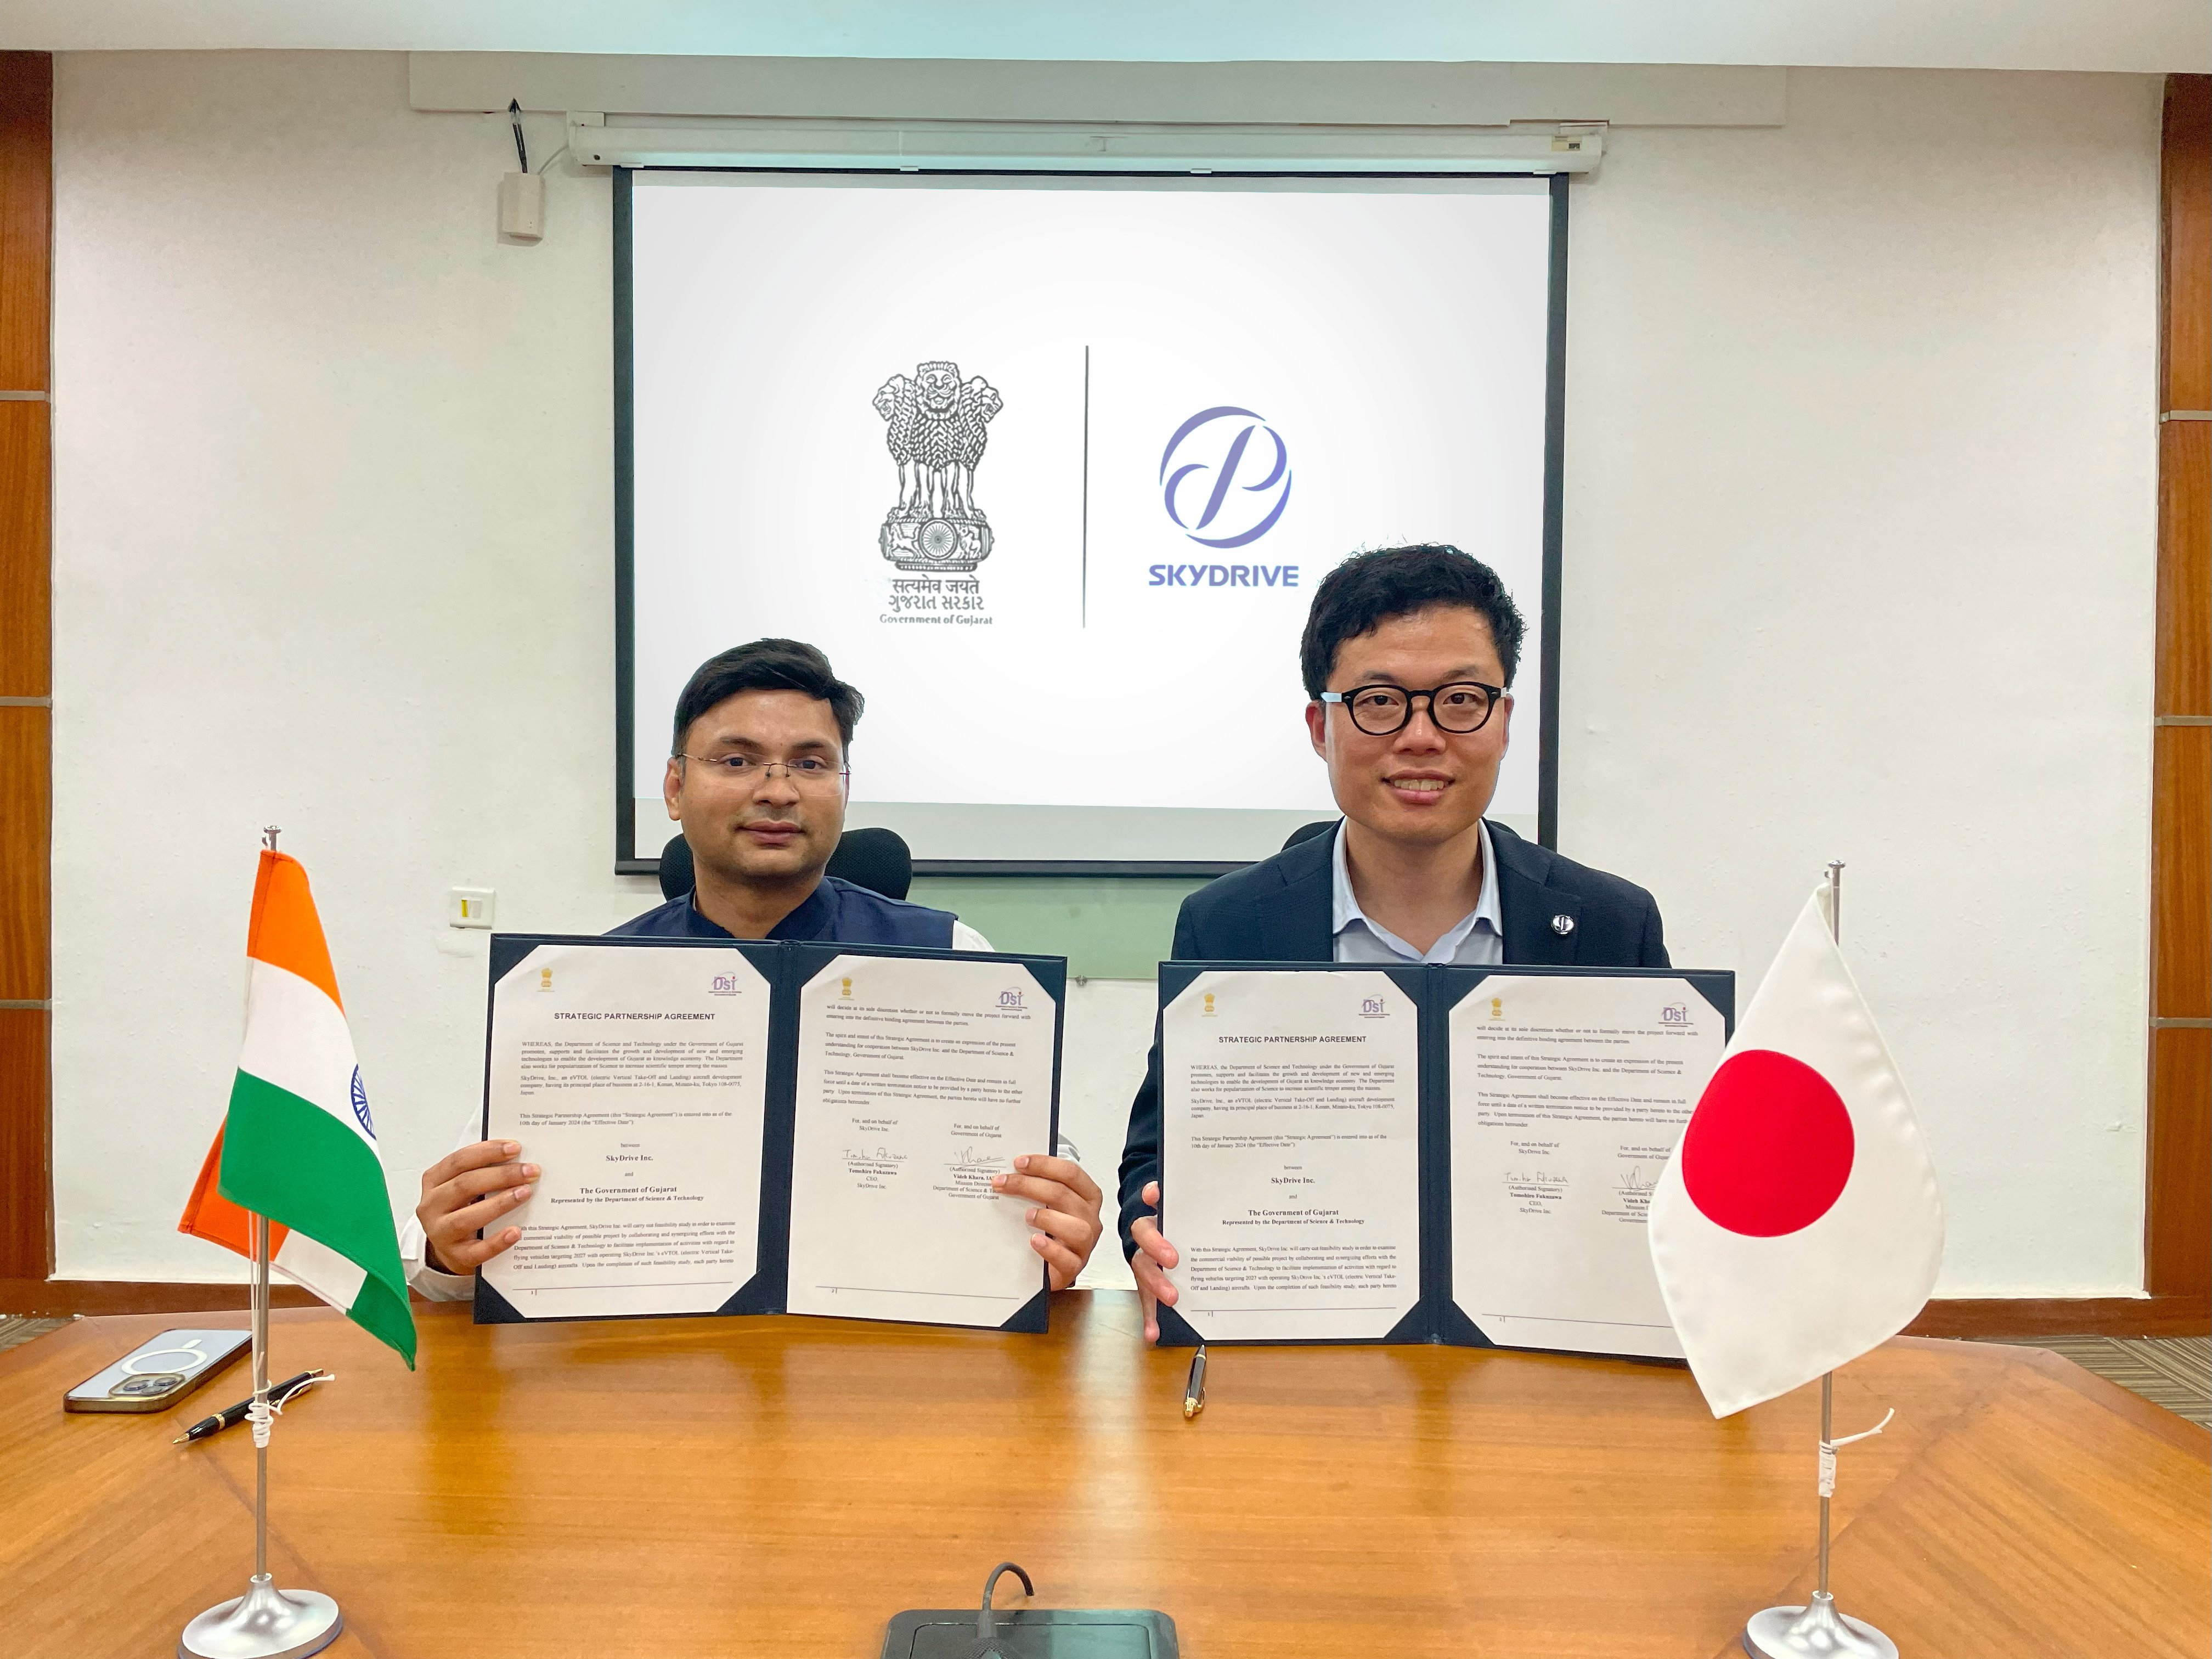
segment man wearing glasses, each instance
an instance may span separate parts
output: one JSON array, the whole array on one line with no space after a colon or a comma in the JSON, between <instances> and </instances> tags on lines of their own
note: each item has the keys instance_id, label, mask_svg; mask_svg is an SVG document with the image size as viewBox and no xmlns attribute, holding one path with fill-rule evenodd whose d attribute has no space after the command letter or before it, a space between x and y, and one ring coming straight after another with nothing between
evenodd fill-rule
<instances>
[{"instance_id":1,"label":"man wearing glasses","mask_svg":"<svg viewBox=\"0 0 2212 1659\"><path fill-rule=\"evenodd\" d=\"M1507 746L1523 621L1494 572L1453 547L1413 546L1358 554L1330 573L1316 590L1301 648L1308 731L1344 817L1338 826L1194 893L1181 907L1173 947L1176 959L1473 964L1535 963L1668 967L1657 906L1646 890L1557 855L1484 818ZM1158 1225L1160 1064L1158 1048L1133 1108L1120 1178L1121 1233L1144 1304L1146 1340L1158 1340L1157 1303L1176 1299L1164 1273L1177 1255Z\"/></svg>"},{"instance_id":2,"label":"man wearing glasses","mask_svg":"<svg viewBox=\"0 0 2212 1659\"><path fill-rule=\"evenodd\" d=\"M768 638L720 653L696 670L676 703L672 750L664 774L664 801L693 854L696 889L611 931L617 935L823 941L988 951L989 943L951 913L890 898L824 873L842 831L849 771L846 756L864 703L859 690L837 678L822 652L800 641ZM519 1160L523 1149L513 1141L479 1141L463 1146L424 1172L415 1221L400 1240L416 1289L434 1300L471 1296L474 1270L520 1240L520 1230L500 1219L528 1197L539 1168ZM1015 1158L1016 1171L993 1178L1003 1194L1030 1203L1030 1246L1048 1263L1053 1289L1071 1284L1103 1232L1100 1188L1074 1160L1036 1153ZM897 1248L926 1248L926 1241L902 1241Z\"/></svg>"}]
</instances>

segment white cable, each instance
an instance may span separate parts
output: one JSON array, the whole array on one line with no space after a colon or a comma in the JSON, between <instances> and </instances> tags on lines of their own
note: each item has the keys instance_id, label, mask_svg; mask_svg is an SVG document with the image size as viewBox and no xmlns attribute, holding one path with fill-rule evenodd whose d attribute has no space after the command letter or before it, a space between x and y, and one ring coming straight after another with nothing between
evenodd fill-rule
<instances>
[{"instance_id":1,"label":"white cable","mask_svg":"<svg viewBox=\"0 0 2212 1659\"><path fill-rule=\"evenodd\" d=\"M334 1374L316 1371L277 1399L273 1397L249 1403L246 1416L252 1428L254 1443L257 1449L265 1449L270 1443L270 1425L275 1417L282 1414L286 1406L318 1382L335 1381Z\"/></svg>"},{"instance_id":2,"label":"white cable","mask_svg":"<svg viewBox=\"0 0 2212 1659\"><path fill-rule=\"evenodd\" d=\"M1836 1480L1838 1448L1881 1433L1896 1414L1893 1407L1875 1427L1859 1433L1820 1442L1819 1495L1824 1498L1832 1498Z\"/></svg>"},{"instance_id":3,"label":"white cable","mask_svg":"<svg viewBox=\"0 0 2212 1659\"><path fill-rule=\"evenodd\" d=\"M317 1384L336 1380L334 1375L325 1370L311 1374L284 1395L282 1400L272 1401L271 1408L274 1414L281 1416L288 1405Z\"/></svg>"}]
</instances>

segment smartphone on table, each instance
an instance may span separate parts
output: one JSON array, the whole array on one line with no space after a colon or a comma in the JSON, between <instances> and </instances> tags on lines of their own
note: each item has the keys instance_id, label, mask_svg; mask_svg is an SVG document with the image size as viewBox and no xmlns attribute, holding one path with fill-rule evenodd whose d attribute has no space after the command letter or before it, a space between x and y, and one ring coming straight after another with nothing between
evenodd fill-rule
<instances>
[{"instance_id":1,"label":"smartphone on table","mask_svg":"<svg viewBox=\"0 0 2212 1659\"><path fill-rule=\"evenodd\" d=\"M162 1332L65 1394L63 1404L65 1411L148 1413L169 1409L250 1349L252 1334L246 1330L184 1328Z\"/></svg>"}]
</instances>

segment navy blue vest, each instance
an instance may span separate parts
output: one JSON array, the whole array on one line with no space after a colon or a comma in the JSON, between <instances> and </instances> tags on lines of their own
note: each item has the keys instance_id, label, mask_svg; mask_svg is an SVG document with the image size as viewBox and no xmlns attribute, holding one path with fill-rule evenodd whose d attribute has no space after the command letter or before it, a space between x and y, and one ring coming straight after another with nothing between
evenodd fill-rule
<instances>
[{"instance_id":1,"label":"navy blue vest","mask_svg":"<svg viewBox=\"0 0 2212 1659\"><path fill-rule=\"evenodd\" d=\"M881 945L943 949L951 948L954 914L887 897L834 877L825 877L817 889L769 933L769 939ZM690 894L685 894L610 930L610 936L730 938L728 932L698 912Z\"/></svg>"}]
</instances>

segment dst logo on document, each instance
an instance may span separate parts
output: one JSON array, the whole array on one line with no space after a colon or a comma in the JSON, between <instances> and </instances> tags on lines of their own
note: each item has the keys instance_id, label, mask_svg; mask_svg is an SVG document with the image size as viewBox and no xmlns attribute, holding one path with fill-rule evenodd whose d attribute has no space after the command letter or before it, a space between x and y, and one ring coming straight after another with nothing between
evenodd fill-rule
<instances>
[{"instance_id":1,"label":"dst logo on document","mask_svg":"<svg viewBox=\"0 0 2212 1659\"><path fill-rule=\"evenodd\" d=\"M998 1000L998 1006L1001 1010L1021 1011L1023 1005L1023 992L1018 988L1001 990Z\"/></svg>"},{"instance_id":2,"label":"dst logo on document","mask_svg":"<svg viewBox=\"0 0 2212 1659\"><path fill-rule=\"evenodd\" d=\"M1363 1018L1385 1018L1389 1012L1386 999L1380 997L1363 998L1360 1012Z\"/></svg>"},{"instance_id":3,"label":"dst logo on document","mask_svg":"<svg viewBox=\"0 0 2212 1659\"><path fill-rule=\"evenodd\" d=\"M739 981L738 976L733 974L713 975L709 994L719 996L732 996L738 994L739 990Z\"/></svg>"}]
</instances>

